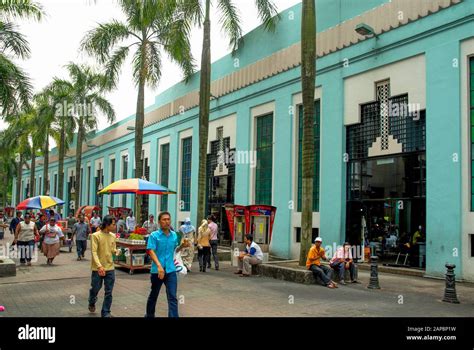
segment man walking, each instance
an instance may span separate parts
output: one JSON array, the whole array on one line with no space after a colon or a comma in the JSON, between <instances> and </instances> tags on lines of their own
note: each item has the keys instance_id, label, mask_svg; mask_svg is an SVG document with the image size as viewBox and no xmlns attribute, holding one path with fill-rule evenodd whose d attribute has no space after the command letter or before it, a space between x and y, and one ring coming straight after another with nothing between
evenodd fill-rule
<instances>
[{"instance_id":1,"label":"man walking","mask_svg":"<svg viewBox=\"0 0 474 350\"><path fill-rule=\"evenodd\" d=\"M165 283L168 302L168 317L179 317L178 311L177 294L177 274L174 259L175 250L178 251L190 244L185 240L178 248L178 237L176 233L170 229L171 215L167 212L161 212L158 217L158 222L160 226L159 230L152 233L148 239L147 252L150 256L152 260L152 264L150 277L151 281L151 288L146 307L146 318L155 318L156 303L163 283Z\"/></svg>"},{"instance_id":2,"label":"man walking","mask_svg":"<svg viewBox=\"0 0 474 350\"><path fill-rule=\"evenodd\" d=\"M16 213L16 217L12 219L12 220L10 223L10 228L9 226L10 232L11 234L15 234L17 225L23 220L21 217L21 211L17 211Z\"/></svg>"},{"instance_id":3,"label":"man walking","mask_svg":"<svg viewBox=\"0 0 474 350\"><path fill-rule=\"evenodd\" d=\"M80 261L85 257L85 252L87 248L87 240L88 236L91 232L90 226L84 221L84 215L81 214L79 217L79 222L74 224L72 231L72 235L76 237L76 248L78 257L77 260Z\"/></svg>"},{"instance_id":4,"label":"man walking","mask_svg":"<svg viewBox=\"0 0 474 350\"><path fill-rule=\"evenodd\" d=\"M94 212L93 216L90 221L90 222L92 229L92 233L95 233L98 229L101 224L101 220L97 212Z\"/></svg>"},{"instance_id":5,"label":"man walking","mask_svg":"<svg viewBox=\"0 0 474 350\"><path fill-rule=\"evenodd\" d=\"M73 232L74 226L77 222L77 219L74 217L72 212L70 212L68 216L67 223L67 236L69 247L69 252L73 251L72 250L73 240Z\"/></svg>"},{"instance_id":6,"label":"man walking","mask_svg":"<svg viewBox=\"0 0 474 350\"><path fill-rule=\"evenodd\" d=\"M211 246L211 251L214 261L215 266L215 270L219 270L219 264L217 252L218 244L218 227L216 223L215 224L215 219L213 215L209 215L211 216L208 216L208 226L211 232L210 244ZM208 268L211 268L211 263L209 258L208 264Z\"/></svg>"},{"instance_id":7,"label":"man walking","mask_svg":"<svg viewBox=\"0 0 474 350\"><path fill-rule=\"evenodd\" d=\"M91 235L92 256L91 267L92 271L91 280L91 287L89 295L89 311L93 313L96 309L95 305L97 301L97 296L104 283L105 286L105 294L101 314L102 317L111 317L112 293L114 285L115 279L114 263L112 258L113 254L120 255L120 250L116 250L116 238L115 234L116 226L114 216L106 215L103 220L99 230Z\"/></svg>"}]
</instances>

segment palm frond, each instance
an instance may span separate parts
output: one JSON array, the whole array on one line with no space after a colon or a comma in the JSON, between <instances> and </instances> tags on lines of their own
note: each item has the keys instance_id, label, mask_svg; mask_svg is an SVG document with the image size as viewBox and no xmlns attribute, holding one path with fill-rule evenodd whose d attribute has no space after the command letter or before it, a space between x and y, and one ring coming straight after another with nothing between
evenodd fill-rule
<instances>
[{"instance_id":1,"label":"palm frond","mask_svg":"<svg viewBox=\"0 0 474 350\"><path fill-rule=\"evenodd\" d=\"M269 31L273 31L276 29L276 25L280 17L276 6L272 0L255 0L255 4L257 8L259 17L263 23L265 29Z\"/></svg>"},{"instance_id":2,"label":"palm frond","mask_svg":"<svg viewBox=\"0 0 474 350\"><path fill-rule=\"evenodd\" d=\"M9 19L13 18L32 19L41 20L45 14L44 10L41 4L27 0L2 0L0 3L0 18L5 18Z\"/></svg>"},{"instance_id":3,"label":"palm frond","mask_svg":"<svg viewBox=\"0 0 474 350\"><path fill-rule=\"evenodd\" d=\"M23 34L17 31L17 26L12 23L6 22L0 22L0 51L4 52L8 51L12 53L17 57L24 59L30 57L30 51L28 42Z\"/></svg>"},{"instance_id":4,"label":"palm frond","mask_svg":"<svg viewBox=\"0 0 474 350\"><path fill-rule=\"evenodd\" d=\"M230 40L230 45L234 52L238 47L239 42L242 36L241 21L240 14L237 7L235 5L232 0L218 0L218 9L221 15L219 22L223 30L228 36Z\"/></svg>"},{"instance_id":5,"label":"palm frond","mask_svg":"<svg viewBox=\"0 0 474 350\"><path fill-rule=\"evenodd\" d=\"M114 19L111 23L101 24L96 28L88 32L81 43L81 48L91 55L97 56L97 57L101 63L105 63L109 57L115 45L130 37L131 33L125 24L115 20Z\"/></svg>"}]
</instances>

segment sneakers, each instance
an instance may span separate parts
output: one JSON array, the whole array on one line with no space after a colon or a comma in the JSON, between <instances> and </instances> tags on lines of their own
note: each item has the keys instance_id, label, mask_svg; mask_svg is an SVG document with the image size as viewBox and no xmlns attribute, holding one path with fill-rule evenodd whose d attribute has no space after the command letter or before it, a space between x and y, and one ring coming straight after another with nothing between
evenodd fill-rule
<instances>
[{"instance_id":1,"label":"sneakers","mask_svg":"<svg viewBox=\"0 0 474 350\"><path fill-rule=\"evenodd\" d=\"M79 258L78 256L77 261L81 261L82 260L80 256Z\"/></svg>"},{"instance_id":2,"label":"sneakers","mask_svg":"<svg viewBox=\"0 0 474 350\"><path fill-rule=\"evenodd\" d=\"M362 283L361 282L357 280L352 280L351 283L358 284Z\"/></svg>"},{"instance_id":3,"label":"sneakers","mask_svg":"<svg viewBox=\"0 0 474 350\"><path fill-rule=\"evenodd\" d=\"M95 305L89 305L88 308L89 312L94 313L96 310Z\"/></svg>"}]
</instances>

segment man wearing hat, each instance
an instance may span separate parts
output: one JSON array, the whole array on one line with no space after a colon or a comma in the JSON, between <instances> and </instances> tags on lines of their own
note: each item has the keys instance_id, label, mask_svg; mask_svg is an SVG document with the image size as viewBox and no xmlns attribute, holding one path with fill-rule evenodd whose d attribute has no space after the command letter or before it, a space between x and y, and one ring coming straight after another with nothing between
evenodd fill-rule
<instances>
[{"instance_id":1,"label":"man wearing hat","mask_svg":"<svg viewBox=\"0 0 474 350\"><path fill-rule=\"evenodd\" d=\"M332 289L337 288L337 284L331 279L332 275L332 272L330 268L321 264L321 259L326 261L328 260L325 254L325 250L321 247L322 241L321 237L317 237L315 240L315 244L309 249L306 265L307 269L313 272L315 278L320 278L325 286Z\"/></svg>"}]
</instances>

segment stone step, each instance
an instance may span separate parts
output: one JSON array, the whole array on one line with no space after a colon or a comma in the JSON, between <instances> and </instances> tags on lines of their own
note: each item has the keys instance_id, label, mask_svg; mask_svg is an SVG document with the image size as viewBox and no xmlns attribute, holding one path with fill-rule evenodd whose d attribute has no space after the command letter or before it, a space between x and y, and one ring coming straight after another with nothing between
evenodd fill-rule
<instances>
[{"instance_id":1,"label":"stone step","mask_svg":"<svg viewBox=\"0 0 474 350\"><path fill-rule=\"evenodd\" d=\"M311 271L303 268L294 268L285 266L281 266L276 264L261 264L252 266L252 274L255 274L263 276L291 282L306 284L313 284L317 283L322 285L324 283L318 278L316 279ZM334 272L331 268L332 274L333 272L332 279L337 282L339 281L338 274L334 274ZM350 275L349 270L345 270L345 280L348 281L350 280ZM356 266L356 279L357 277L357 264Z\"/></svg>"},{"instance_id":2,"label":"stone step","mask_svg":"<svg viewBox=\"0 0 474 350\"><path fill-rule=\"evenodd\" d=\"M15 262L11 259L7 258L3 258L1 259L0 260L0 277L5 277L16 276L16 266Z\"/></svg>"}]
</instances>

